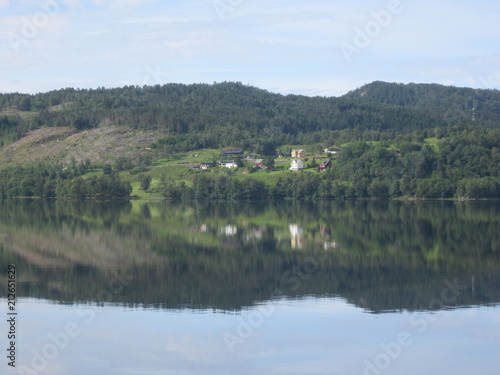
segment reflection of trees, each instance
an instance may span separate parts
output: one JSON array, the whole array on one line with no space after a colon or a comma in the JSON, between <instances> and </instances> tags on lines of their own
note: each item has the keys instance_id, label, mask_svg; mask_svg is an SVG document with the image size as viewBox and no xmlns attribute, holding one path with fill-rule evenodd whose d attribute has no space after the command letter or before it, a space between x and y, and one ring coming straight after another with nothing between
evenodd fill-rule
<instances>
[{"instance_id":1,"label":"reflection of trees","mask_svg":"<svg viewBox=\"0 0 500 375\"><path fill-rule=\"evenodd\" d=\"M213 203L187 205L164 202L143 204L138 202L0 201L0 264L16 261L26 281L21 286L21 293L65 302L95 301L98 293L112 280L114 269L133 274L136 278L124 291L114 297L114 302L151 305L168 308L179 307L237 309L269 298L277 288L289 296L341 296L353 303L374 311L405 309L429 309L430 301L439 297L446 280L457 278L464 288L452 305L500 302L499 247L497 237L500 219L498 203L488 202L347 202ZM301 228L302 250L291 251L291 226ZM311 267L311 260L318 262ZM229 227L231 235L225 235Z\"/></svg>"}]
</instances>

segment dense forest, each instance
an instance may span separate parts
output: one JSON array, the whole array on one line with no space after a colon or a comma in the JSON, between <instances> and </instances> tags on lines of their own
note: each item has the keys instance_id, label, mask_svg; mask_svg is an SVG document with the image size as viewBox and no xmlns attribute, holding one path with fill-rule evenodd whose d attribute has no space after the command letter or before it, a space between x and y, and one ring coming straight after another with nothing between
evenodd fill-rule
<instances>
[{"instance_id":1,"label":"dense forest","mask_svg":"<svg viewBox=\"0 0 500 375\"><path fill-rule=\"evenodd\" d=\"M284 96L239 83L221 83L212 85L204 84L184 85L180 84L88 90L66 89L33 95L17 94L0 94L0 108L4 112L0 119L0 139L3 145L21 137L27 130L47 126L69 126L81 130L112 124L144 129L156 129L175 138L169 138L168 144L180 152L200 148L233 146L243 148L252 147L255 143L271 141L275 144L307 144L330 139L337 141L331 131L347 129L356 130L356 136L361 137L364 132L388 132L392 134L404 134L436 127L457 124L472 124L473 106L475 110L475 126L498 128L500 116L500 95L497 91L464 89L434 85L403 85L375 83L338 98L312 97L293 95ZM8 109L15 109L21 112L10 116Z\"/></svg>"},{"instance_id":2,"label":"dense forest","mask_svg":"<svg viewBox=\"0 0 500 375\"><path fill-rule=\"evenodd\" d=\"M166 156L194 150L233 147L264 156L275 157L285 145L306 145L312 151L317 152L333 145L345 145L343 151L332 159L332 169L323 173L283 173L279 180L266 184L247 176L244 181L235 177L217 174L200 174L193 177L190 184L164 178L156 189L167 199L255 199L309 198L340 199L417 197L422 198L495 198L500 196L500 93L495 90L477 90L436 85L412 84L407 85L374 82L338 98L314 97L275 94L239 83L184 85L180 84L88 90L66 89L33 95L17 94L0 94L0 145L5 147L23 136L27 131L47 127L69 127L79 131L114 125L133 129L154 130L159 134L149 148L154 152L148 160L126 160L127 168L113 166L99 175L85 175L103 168L103 164L92 165L87 161L64 166L41 162L5 167L0 178L0 197L125 197L133 190L119 178L123 170L148 164ZM308 166L314 170L315 161Z\"/></svg>"},{"instance_id":3,"label":"dense forest","mask_svg":"<svg viewBox=\"0 0 500 375\"><path fill-rule=\"evenodd\" d=\"M431 113L441 112L441 117L445 122L467 124L473 122L483 126L498 128L500 117L500 92L496 90L487 90L451 87L434 84L398 84L382 82L373 82L349 93L343 97L347 99L352 99L358 103L383 104L400 107L425 109Z\"/></svg>"}]
</instances>

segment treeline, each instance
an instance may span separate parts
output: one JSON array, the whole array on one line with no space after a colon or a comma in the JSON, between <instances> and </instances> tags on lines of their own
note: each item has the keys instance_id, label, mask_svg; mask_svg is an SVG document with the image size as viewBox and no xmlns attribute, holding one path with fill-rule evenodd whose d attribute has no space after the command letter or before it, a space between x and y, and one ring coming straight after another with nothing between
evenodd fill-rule
<instances>
[{"instance_id":1,"label":"treeline","mask_svg":"<svg viewBox=\"0 0 500 375\"><path fill-rule=\"evenodd\" d=\"M460 180L457 186L451 180L437 179L410 180L414 185L410 191L404 179L385 180L381 178L365 178L355 182L336 179L332 173L287 172L274 183L268 185L251 177L245 178L241 181L235 177L220 175L200 175L196 177L194 186L188 186L184 183L176 183L171 181L159 188L163 197L175 200L217 200L221 201L230 200L287 199L337 199L341 200L358 199L384 199L408 197L435 199L448 198L500 198L500 177L486 177L468 178Z\"/></svg>"},{"instance_id":2,"label":"treeline","mask_svg":"<svg viewBox=\"0 0 500 375\"><path fill-rule=\"evenodd\" d=\"M2 169L0 177L0 199L25 197L56 198L76 198L80 199L89 198L105 199L116 198L128 198L133 190L130 184L121 180L118 174L106 174L98 176L81 177L90 170L90 162L74 163L68 167L58 164L36 163Z\"/></svg>"},{"instance_id":3,"label":"treeline","mask_svg":"<svg viewBox=\"0 0 500 375\"><path fill-rule=\"evenodd\" d=\"M397 97L402 89L396 84L387 84L381 94L377 94L375 99L360 99L359 95L350 94L339 98L309 97L294 95L281 95L238 83L225 82L217 84L173 84L140 87L128 86L123 88L82 90L66 89L33 95L13 94L0 94L0 110L13 109L21 111L19 115L12 114L0 116L0 141L6 144L20 137L28 129L35 129L45 126L67 126L81 130L110 125L118 125L141 129L153 129L165 134L165 139L158 141L154 147L167 151L177 152L203 148L218 148L230 145L241 148L264 147L265 142L271 140L277 146L288 144L308 144L324 140L333 140L335 136L331 132L349 129L357 133L374 132L391 132L395 135L410 133L461 122L470 123L472 116L470 103L463 103L463 98L469 96L469 89L455 89L442 87L438 92L447 98L446 106L437 106L431 101L420 100L418 106L412 101L379 100L378 96L385 95L389 98ZM500 98L495 91L483 90L477 96L486 97L476 109L476 126L498 127ZM418 85L417 98L434 97L436 90L434 86ZM463 118L464 111L469 115Z\"/></svg>"},{"instance_id":4,"label":"treeline","mask_svg":"<svg viewBox=\"0 0 500 375\"><path fill-rule=\"evenodd\" d=\"M163 178L160 182L159 190L162 196L168 199L197 200L218 200L222 201L231 200L256 200L269 198L269 190L266 184L251 177L246 178L242 181L230 176L209 174L199 174L194 179L193 186L187 186L184 182L179 183Z\"/></svg>"}]
</instances>

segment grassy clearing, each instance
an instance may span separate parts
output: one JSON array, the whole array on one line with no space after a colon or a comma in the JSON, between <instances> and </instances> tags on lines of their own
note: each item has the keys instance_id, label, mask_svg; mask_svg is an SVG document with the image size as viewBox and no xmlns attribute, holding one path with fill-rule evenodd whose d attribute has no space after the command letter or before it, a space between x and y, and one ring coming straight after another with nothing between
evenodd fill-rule
<instances>
[{"instance_id":1,"label":"grassy clearing","mask_svg":"<svg viewBox=\"0 0 500 375\"><path fill-rule=\"evenodd\" d=\"M250 177L269 185L273 185L278 181L279 177L289 173L317 173L317 168L306 169L301 172L291 172L288 170L293 159L288 156L281 158L275 158L275 164L280 170L270 172L260 171L249 174L247 167L254 165L254 160L243 159L247 166L229 170L222 167L216 167L208 171L197 171L191 170L191 166L197 166L203 162L221 161L220 150L199 150L191 152L182 153L160 159L154 162L142 171L135 169L131 171L124 171L120 172L120 177L122 181L129 182L133 189L131 195L146 200L162 198L159 193L145 192L140 189L139 175L147 175L151 177L150 191L158 190L162 178L178 183L183 181L188 186L192 186L195 177L200 174L223 175L233 176L242 181ZM84 177L99 176L104 173L101 171L94 171L87 173ZM328 158L315 157L316 161L318 165ZM306 164L311 162L314 156L308 156L308 161ZM302 148L305 146L288 146L295 148ZM256 155L257 159L263 157Z\"/></svg>"},{"instance_id":2,"label":"grassy clearing","mask_svg":"<svg viewBox=\"0 0 500 375\"><path fill-rule=\"evenodd\" d=\"M436 151L440 150L439 149L439 141L437 138L433 137L429 138L426 138L424 141L424 143L429 145Z\"/></svg>"}]
</instances>

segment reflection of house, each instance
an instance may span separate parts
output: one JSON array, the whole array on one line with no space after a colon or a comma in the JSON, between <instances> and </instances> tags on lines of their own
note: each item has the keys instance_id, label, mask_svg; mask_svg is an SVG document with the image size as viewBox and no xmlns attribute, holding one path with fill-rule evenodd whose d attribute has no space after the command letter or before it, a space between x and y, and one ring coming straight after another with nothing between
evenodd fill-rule
<instances>
[{"instance_id":1,"label":"reflection of house","mask_svg":"<svg viewBox=\"0 0 500 375\"><path fill-rule=\"evenodd\" d=\"M304 164L301 159L296 159L292 161L291 166L289 169L292 171L298 171L304 169Z\"/></svg>"},{"instance_id":2,"label":"reflection of house","mask_svg":"<svg viewBox=\"0 0 500 375\"><path fill-rule=\"evenodd\" d=\"M329 168L331 168L332 163L331 162L329 159L328 161L324 161L320 164L319 169L321 170L325 170Z\"/></svg>"},{"instance_id":3,"label":"reflection of house","mask_svg":"<svg viewBox=\"0 0 500 375\"><path fill-rule=\"evenodd\" d=\"M332 241L333 242L325 242L324 245L324 249L327 250L334 250L338 248L339 246L336 242Z\"/></svg>"},{"instance_id":4,"label":"reflection of house","mask_svg":"<svg viewBox=\"0 0 500 375\"><path fill-rule=\"evenodd\" d=\"M263 236L264 229L262 227L258 227L253 229L252 233L247 234L246 236L246 240L249 242L251 242L257 240L261 240Z\"/></svg>"},{"instance_id":5,"label":"reflection of house","mask_svg":"<svg viewBox=\"0 0 500 375\"><path fill-rule=\"evenodd\" d=\"M294 248L301 248L303 245L303 227L299 226L296 224L292 224L288 226L290 231L291 237L291 247Z\"/></svg>"},{"instance_id":6,"label":"reflection of house","mask_svg":"<svg viewBox=\"0 0 500 375\"><path fill-rule=\"evenodd\" d=\"M332 147L333 148L325 149L325 153L330 154L337 154L341 152L342 150L341 146L340 148Z\"/></svg>"},{"instance_id":7,"label":"reflection of house","mask_svg":"<svg viewBox=\"0 0 500 375\"><path fill-rule=\"evenodd\" d=\"M300 226L296 224L290 224L289 227L290 233L292 237L299 237L303 235L303 227Z\"/></svg>"},{"instance_id":8,"label":"reflection of house","mask_svg":"<svg viewBox=\"0 0 500 375\"><path fill-rule=\"evenodd\" d=\"M204 170L208 170L214 166L214 164L212 163L201 163L200 166L201 169Z\"/></svg>"},{"instance_id":9,"label":"reflection of house","mask_svg":"<svg viewBox=\"0 0 500 375\"><path fill-rule=\"evenodd\" d=\"M237 227L232 225L227 225L227 226L220 229L220 234L224 235L225 236L235 236L237 233Z\"/></svg>"},{"instance_id":10,"label":"reflection of house","mask_svg":"<svg viewBox=\"0 0 500 375\"><path fill-rule=\"evenodd\" d=\"M233 161L224 161L219 164L223 167L230 168L236 168L237 166L237 164Z\"/></svg>"},{"instance_id":11,"label":"reflection of house","mask_svg":"<svg viewBox=\"0 0 500 375\"><path fill-rule=\"evenodd\" d=\"M292 150L291 155L291 157L296 158L301 158L306 157L307 154L305 150L301 149L295 149L297 150Z\"/></svg>"},{"instance_id":12,"label":"reflection of house","mask_svg":"<svg viewBox=\"0 0 500 375\"><path fill-rule=\"evenodd\" d=\"M225 150L227 151L222 151L220 154L220 156L224 157L228 157L239 156L243 154L243 151L239 150Z\"/></svg>"}]
</instances>

